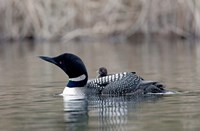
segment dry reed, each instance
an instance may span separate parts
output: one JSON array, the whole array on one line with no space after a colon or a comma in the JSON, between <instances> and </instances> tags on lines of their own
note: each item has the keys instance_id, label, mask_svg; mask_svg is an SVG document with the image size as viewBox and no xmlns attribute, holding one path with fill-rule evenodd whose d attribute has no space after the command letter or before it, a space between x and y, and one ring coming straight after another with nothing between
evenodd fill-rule
<instances>
[{"instance_id":1,"label":"dry reed","mask_svg":"<svg viewBox=\"0 0 200 131\"><path fill-rule=\"evenodd\" d=\"M108 36L116 33L127 37L132 36L136 33L149 34L155 33L165 35L175 35L183 37L200 36L200 0L126 0L58 0L60 1L52 0L0 0L0 15L1 19L0 26L0 39L16 39L25 38L46 39L55 39L70 40L77 37L88 36Z\"/></svg>"}]
</instances>

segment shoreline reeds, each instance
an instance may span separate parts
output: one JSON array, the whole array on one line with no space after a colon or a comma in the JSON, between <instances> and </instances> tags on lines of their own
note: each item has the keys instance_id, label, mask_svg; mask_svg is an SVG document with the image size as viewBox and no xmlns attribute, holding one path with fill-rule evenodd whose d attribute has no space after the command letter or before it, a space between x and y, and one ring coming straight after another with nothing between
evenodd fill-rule
<instances>
[{"instance_id":1,"label":"shoreline reeds","mask_svg":"<svg viewBox=\"0 0 200 131\"><path fill-rule=\"evenodd\" d=\"M141 34L146 35L153 34L157 34L166 36L171 35L183 38L194 37L200 37L200 1L196 0L130 0L61 0L57 1L53 0L0 0L0 15L1 19L0 26L0 39L20 39L24 38L33 39L62 40L68 41L75 38L87 36L109 36L117 34L121 35L125 38L131 37L135 34Z\"/></svg>"}]
</instances>

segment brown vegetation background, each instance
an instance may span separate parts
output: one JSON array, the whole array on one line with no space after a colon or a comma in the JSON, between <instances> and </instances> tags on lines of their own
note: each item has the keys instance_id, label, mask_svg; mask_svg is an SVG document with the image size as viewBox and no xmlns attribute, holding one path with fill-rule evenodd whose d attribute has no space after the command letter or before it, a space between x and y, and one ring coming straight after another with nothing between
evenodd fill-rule
<instances>
[{"instance_id":1,"label":"brown vegetation background","mask_svg":"<svg viewBox=\"0 0 200 131\"><path fill-rule=\"evenodd\" d=\"M25 38L70 40L78 37L91 36L104 36L121 35L126 38L138 33L144 35L153 34L178 36L183 37L200 36L200 0L0 0L0 39L18 39Z\"/></svg>"}]
</instances>

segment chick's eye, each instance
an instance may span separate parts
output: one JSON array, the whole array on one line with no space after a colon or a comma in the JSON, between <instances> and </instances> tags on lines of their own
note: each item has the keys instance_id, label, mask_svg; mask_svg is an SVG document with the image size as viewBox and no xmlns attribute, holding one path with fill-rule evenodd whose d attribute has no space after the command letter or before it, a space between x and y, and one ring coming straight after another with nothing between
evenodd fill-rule
<instances>
[{"instance_id":1,"label":"chick's eye","mask_svg":"<svg viewBox=\"0 0 200 131\"><path fill-rule=\"evenodd\" d=\"M60 61L59 64L62 64L62 61Z\"/></svg>"}]
</instances>

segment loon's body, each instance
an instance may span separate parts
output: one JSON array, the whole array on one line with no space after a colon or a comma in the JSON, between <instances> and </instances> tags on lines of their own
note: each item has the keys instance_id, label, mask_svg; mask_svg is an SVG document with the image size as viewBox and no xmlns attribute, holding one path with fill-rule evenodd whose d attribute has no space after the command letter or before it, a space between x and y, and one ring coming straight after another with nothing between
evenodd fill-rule
<instances>
[{"instance_id":1,"label":"loon's body","mask_svg":"<svg viewBox=\"0 0 200 131\"><path fill-rule=\"evenodd\" d=\"M55 57L50 57L40 56L40 58L44 60L52 63L58 66L69 76L69 80L62 94L65 95L71 95L79 93L77 94L83 95L86 93L98 94L103 95L123 95L134 94L139 92L140 94L155 93L164 93L165 91L164 86L161 84L157 82L151 81L146 81L139 76L134 72L126 72L108 75L107 74L107 69L105 74L105 71L104 74L95 79L88 81L88 76L86 68L82 60L77 56L73 54L67 53Z\"/></svg>"}]
</instances>

